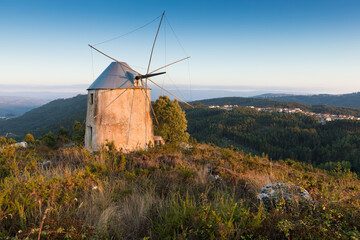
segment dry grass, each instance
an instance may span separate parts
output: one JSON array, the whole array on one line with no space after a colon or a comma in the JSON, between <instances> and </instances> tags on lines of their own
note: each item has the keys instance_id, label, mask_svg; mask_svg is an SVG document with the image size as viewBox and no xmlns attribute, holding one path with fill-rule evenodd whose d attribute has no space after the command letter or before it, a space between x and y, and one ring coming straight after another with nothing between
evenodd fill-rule
<instances>
[{"instance_id":1,"label":"dry grass","mask_svg":"<svg viewBox=\"0 0 360 240\"><path fill-rule=\"evenodd\" d=\"M298 235L303 239L327 236L329 239L357 237L360 220L360 181L355 174L340 170L331 172L315 169L308 165L289 160L270 163L266 156L256 157L239 152L207 145L199 144L190 151L162 148L127 154L114 151L102 151L92 154L81 148L72 148L55 151L44 149L25 150L3 149L0 156L3 162L1 170L0 199L0 238L4 236L15 236L19 230L29 232L41 225L43 233L64 229L75 238L81 236L115 239L140 239L146 237L157 239L169 234L176 239L196 239L200 236L217 239L257 238L284 239ZM316 202L315 208L308 213L296 212L283 212L281 208L270 212L264 212L256 196L267 183L291 182L307 189ZM39 163L49 160L53 163L49 168L43 168ZM45 210L50 209L46 221L42 221ZM48 230L47 225L56 228ZM70 231L75 225L76 231Z\"/></svg>"}]
</instances>

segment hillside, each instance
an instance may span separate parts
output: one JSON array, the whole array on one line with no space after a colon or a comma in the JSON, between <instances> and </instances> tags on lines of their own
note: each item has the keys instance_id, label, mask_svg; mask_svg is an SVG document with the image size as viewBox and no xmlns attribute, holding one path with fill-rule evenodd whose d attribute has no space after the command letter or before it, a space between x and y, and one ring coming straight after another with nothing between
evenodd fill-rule
<instances>
[{"instance_id":1,"label":"hillside","mask_svg":"<svg viewBox=\"0 0 360 240\"><path fill-rule=\"evenodd\" d=\"M358 108L360 108L360 92L355 93L336 95L327 94L311 95L287 95L271 94L267 94L256 96L254 98L263 98L289 102L296 102L306 104L317 105L340 106Z\"/></svg>"},{"instance_id":2,"label":"hillside","mask_svg":"<svg viewBox=\"0 0 360 240\"><path fill-rule=\"evenodd\" d=\"M192 140L190 147L185 148L171 144L130 153L121 153L115 150L104 149L91 153L80 146L56 150L42 145L32 146L26 149L16 148L0 139L0 239L63 239L360 239L360 182L358 176L348 169L360 171L360 121L335 121L323 125L313 118L300 114L285 114L274 112L259 112L246 107L234 107L231 111L207 108L200 103L195 103L198 107L193 109L187 108L188 129L192 136L204 144ZM61 126L72 126L74 120L85 119L86 96L81 95L70 99L59 99L12 120L21 119L13 127L23 123L25 127L35 127L37 132L57 129ZM267 184L274 186L295 186L298 194L307 191L310 197L307 201L298 196L290 199L284 197L260 201L259 195ZM318 169L313 166L319 166L330 171Z\"/></svg>"},{"instance_id":3,"label":"hillside","mask_svg":"<svg viewBox=\"0 0 360 240\"><path fill-rule=\"evenodd\" d=\"M70 130L75 120L84 121L86 113L86 95L79 95L75 97L66 99L59 99L32 110L19 117L0 122L0 135L6 135L6 133L11 133L10 136L18 140L22 139L26 133L32 133L36 138L50 131L57 131L62 126L63 126Z\"/></svg>"},{"instance_id":4,"label":"hillside","mask_svg":"<svg viewBox=\"0 0 360 240\"><path fill-rule=\"evenodd\" d=\"M323 168L331 169L335 168L337 163L341 162L344 167L351 168L353 171L360 172L360 121L344 120L340 120L329 122L325 124L320 123L317 119L301 114L286 114L274 112L261 112L245 107L237 107L230 111L219 109L197 108L187 110L188 128L190 135L200 141L214 144L225 147L231 145L247 151L258 154L265 153L274 160L290 158L300 161L314 164Z\"/></svg>"},{"instance_id":5,"label":"hillside","mask_svg":"<svg viewBox=\"0 0 360 240\"><path fill-rule=\"evenodd\" d=\"M0 136L4 136L7 133L13 133L9 135L18 140L20 140L24 137L26 133L32 133L36 138L45 134L50 131L56 132L62 126L71 131L73 124L75 120L82 122L85 121L86 113L86 95L79 95L72 98L56 100L28 112L22 116L4 121L0 121ZM224 105L228 103L241 106L270 107L284 107L293 108L298 107L304 110L320 113L340 114L360 116L360 108L335 107L320 105L309 105L300 103L284 102L268 99L245 98L239 97L228 97L226 98L220 98L201 100L192 102L193 105L201 108L205 105ZM183 109L187 109L188 108L182 104Z\"/></svg>"},{"instance_id":6,"label":"hillside","mask_svg":"<svg viewBox=\"0 0 360 240\"><path fill-rule=\"evenodd\" d=\"M39 239L86 239L281 239L358 239L360 226L360 182L356 175L338 168L331 172L320 170L306 164L290 160L275 162L270 161L266 156L251 156L239 151L202 144L197 144L187 150L170 146L124 154L114 151L103 150L92 154L80 147L55 151L42 146L32 149L16 149L5 145L0 151L0 239ZM258 195L266 184L286 182L307 190L312 197L312 201L290 200L279 198L268 205L264 205L258 200ZM50 165L46 167L41 164L50 160Z\"/></svg>"},{"instance_id":7,"label":"hillside","mask_svg":"<svg viewBox=\"0 0 360 240\"><path fill-rule=\"evenodd\" d=\"M221 98L204 100L192 103L198 107L194 109L186 108L188 124L188 131L192 137L202 142L212 143L224 147L232 145L245 151L257 154L266 153L274 160L290 158L300 161L310 163L325 169L335 169L337 162L341 162L343 166L360 173L360 148L360 121L334 121L323 125L315 119L302 115L275 113L264 113L245 108L238 107L231 111L216 109L209 109L201 104L217 104L221 105L229 103L240 105L252 105L258 107L299 107L303 109L316 112L347 113L359 113L360 109L347 108L343 107L313 106L304 104L281 102L269 99L237 98ZM37 138L51 131L56 135L61 125L71 132L74 121L84 122L86 111L86 95L80 95L73 98L56 100L41 107L32 110L20 117L0 122L0 135L11 137L21 141L29 131Z\"/></svg>"}]
</instances>

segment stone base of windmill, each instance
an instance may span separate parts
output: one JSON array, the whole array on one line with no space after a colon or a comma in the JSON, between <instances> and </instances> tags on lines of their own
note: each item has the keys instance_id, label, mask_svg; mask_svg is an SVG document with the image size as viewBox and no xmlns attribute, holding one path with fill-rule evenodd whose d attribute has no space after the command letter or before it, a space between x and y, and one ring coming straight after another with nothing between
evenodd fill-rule
<instances>
[{"instance_id":1,"label":"stone base of windmill","mask_svg":"<svg viewBox=\"0 0 360 240\"><path fill-rule=\"evenodd\" d=\"M284 210L288 210L306 208L313 204L313 200L311 196L308 191L303 188L290 183L274 183L268 184L262 188L260 194L258 194L258 198L264 205L266 209L270 210L276 208L280 208Z\"/></svg>"}]
</instances>

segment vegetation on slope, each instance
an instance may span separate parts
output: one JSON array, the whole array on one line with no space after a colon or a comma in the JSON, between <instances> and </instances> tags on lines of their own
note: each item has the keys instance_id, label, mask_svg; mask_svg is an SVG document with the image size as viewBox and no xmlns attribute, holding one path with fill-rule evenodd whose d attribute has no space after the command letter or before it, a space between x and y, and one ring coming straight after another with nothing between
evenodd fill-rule
<instances>
[{"instance_id":1,"label":"vegetation on slope","mask_svg":"<svg viewBox=\"0 0 360 240\"><path fill-rule=\"evenodd\" d=\"M86 113L86 95L80 95L75 97L67 99L60 99L53 101L38 108L34 109L19 117L7 120L0 119L0 136L4 136L7 133L12 133L9 136L17 140L23 139L26 133L32 133L36 138L45 134L50 131L57 132L61 126L70 131L71 132L74 120L76 120L82 123L85 121ZM223 105L228 103L241 106L270 107L286 107L293 108L298 107L304 110L320 113L340 114L360 116L360 108L335 107L322 105L314 105L312 106L299 103L281 102L269 99L259 99L251 98L231 97L229 98L222 98L210 99L193 102L192 104L199 107L206 105ZM180 104L183 109L188 109L186 105Z\"/></svg>"},{"instance_id":2,"label":"vegetation on slope","mask_svg":"<svg viewBox=\"0 0 360 240\"><path fill-rule=\"evenodd\" d=\"M360 238L359 180L355 174L338 168L331 172L316 169L309 165L291 160L272 162L265 156L253 156L229 149L197 144L191 149L185 150L169 145L158 148L126 154L115 151L103 150L92 154L81 148L52 150L42 146L26 149L17 149L5 144L0 152L0 238L15 237L15 239L39 239L87 239L287 239L291 238L304 239L339 239ZM265 184L276 182L291 182L307 189L314 199L314 204L309 207L286 208L281 202L274 208L266 211L257 199L257 195ZM41 164L48 160L52 161L50 165Z\"/></svg>"},{"instance_id":3,"label":"vegetation on slope","mask_svg":"<svg viewBox=\"0 0 360 240\"><path fill-rule=\"evenodd\" d=\"M197 108L187 110L187 116L189 120L189 133L199 141L211 143L221 146L233 145L236 147L255 153L267 153L271 158L276 160L289 158L317 165L323 168L334 169L339 161L345 167L350 168L355 171L360 172L360 121L344 120L333 121L322 124L314 118L301 114L291 114L260 112L246 107L239 107L229 111L219 109Z\"/></svg>"},{"instance_id":4,"label":"vegetation on slope","mask_svg":"<svg viewBox=\"0 0 360 240\"><path fill-rule=\"evenodd\" d=\"M6 135L6 133L13 133L9 135L17 140L21 140L27 133L31 133L36 138L45 134L50 131L57 132L62 126L71 131L73 124L75 120L82 122L84 121L86 113L86 95L79 95L75 97L67 99L59 99L32 110L19 117L0 122L0 135Z\"/></svg>"}]
</instances>

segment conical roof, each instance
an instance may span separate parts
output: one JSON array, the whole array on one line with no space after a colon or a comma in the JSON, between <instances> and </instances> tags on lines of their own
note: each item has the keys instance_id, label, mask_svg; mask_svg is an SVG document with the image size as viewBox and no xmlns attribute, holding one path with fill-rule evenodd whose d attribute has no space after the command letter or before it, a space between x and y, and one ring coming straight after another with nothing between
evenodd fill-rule
<instances>
[{"instance_id":1,"label":"conical roof","mask_svg":"<svg viewBox=\"0 0 360 240\"><path fill-rule=\"evenodd\" d=\"M134 84L134 80L136 75L138 75L137 73L132 70L130 70L130 68L127 63L123 62L121 62L121 64L117 62L112 62L102 73L91 85L88 89L89 90L100 89L117 89L136 88ZM123 67L126 66L128 67Z\"/></svg>"}]
</instances>

